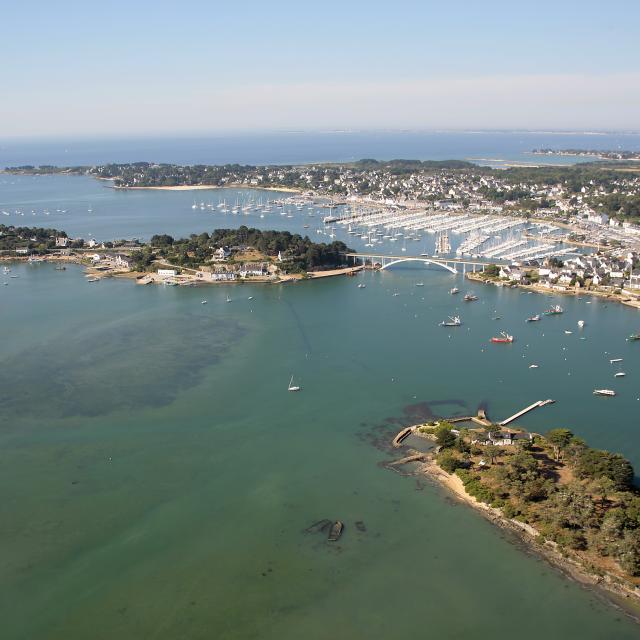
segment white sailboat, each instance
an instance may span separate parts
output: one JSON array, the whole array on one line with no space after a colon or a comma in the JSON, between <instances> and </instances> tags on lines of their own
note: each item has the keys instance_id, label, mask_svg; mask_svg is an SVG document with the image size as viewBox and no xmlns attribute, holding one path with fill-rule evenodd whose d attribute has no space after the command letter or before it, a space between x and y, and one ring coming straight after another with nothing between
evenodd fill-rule
<instances>
[{"instance_id":1,"label":"white sailboat","mask_svg":"<svg viewBox=\"0 0 640 640\"><path fill-rule=\"evenodd\" d=\"M296 392L301 390L301 387L293 384L294 378L292 374L288 387L288 391L291 392Z\"/></svg>"}]
</instances>

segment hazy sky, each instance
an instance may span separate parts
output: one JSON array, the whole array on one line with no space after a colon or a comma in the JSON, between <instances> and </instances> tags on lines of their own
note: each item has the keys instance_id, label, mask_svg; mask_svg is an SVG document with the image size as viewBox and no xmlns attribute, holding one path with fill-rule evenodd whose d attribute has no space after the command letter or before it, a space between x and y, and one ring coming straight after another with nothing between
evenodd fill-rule
<instances>
[{"instance_id":1,"label":"hazy sky","mask_svg":"<svg viewBox=\"0 0 640 640\"><path fill-rule=\"evenodd\" d=\"M437 128L618 129L640 129L640 0L470 1L303 1L182 1L112 0L108 2L38 0L7 4L0 8L0 136L102 135L209 132L276 129Z\"/></svg>"}]
</instances>

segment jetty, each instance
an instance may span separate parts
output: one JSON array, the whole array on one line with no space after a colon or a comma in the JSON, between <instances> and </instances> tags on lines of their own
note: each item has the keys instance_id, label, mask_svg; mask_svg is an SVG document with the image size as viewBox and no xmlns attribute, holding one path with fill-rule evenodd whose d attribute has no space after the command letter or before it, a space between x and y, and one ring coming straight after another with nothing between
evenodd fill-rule
<instances>
[{"instance_id":1,"label":"jetty","mask_svg":"<svg viewBox=\"0 0 640 640\"><path fill-rule=\"evenodd\" d=\"M548 399L544 400L540 400L532 404L518 412L507 418L499 423L500 426L505 426L524 415L533 410L539 407L554 403L556 401L552 399Z\"/></svg>"},{"instance_id":2,"label":"jetty","mask_svg":"<svg viewBox=\"0 0 640 640\"><path fill-rule=\"evenodd\" d=\"M399 448L402 443L419 425L413 425L415 426L410 426L403 429L395 436L392 442L394 448Z\"/></svg>"},{"instance_id":3,"label":"jetty","mask_svg":"<svg viewBox=\"0 0 640 640\"><path fill-rule=\"evenodd\" d=\"M427 453L416 453L400 459L388 463L388 466L398 466L412 462L423 461L427 458Z\"/></svg>"}]
</instances>

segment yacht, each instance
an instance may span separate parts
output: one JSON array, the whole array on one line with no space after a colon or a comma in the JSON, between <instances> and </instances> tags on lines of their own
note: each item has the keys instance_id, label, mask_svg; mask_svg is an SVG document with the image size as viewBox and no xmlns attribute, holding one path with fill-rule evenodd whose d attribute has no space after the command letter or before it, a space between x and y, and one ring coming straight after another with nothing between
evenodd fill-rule
<instances>
[{"instance_id":1,"label":"yacht","mask_svg":"<svg viewBox=\"0 0 640 640\"><path fill-rule=\"evenodd\" d=\"M612 390L606 389L594 389L593 394L594 395L603 396L607 396L611 397L616 396L616 392Z\"/></svg>"},{"instance_id":2,"label":"yacht","mask_svg":"<svg viewBox=\"0 0 640 640\"><path fill-rule=\"evenodd\" d=\"M457 287L453 287L449 292L451 295L455 295L455 294L459 293L459 289Z\"/></svg>"},{"instance_id":3,"label":"yacht","mask_svg":"<svg viewBox=\"0 0 640 640\"><path fill-rule=\"evenodd\" d=\"M585 321L583 320L579 320L577 324L580 329L584 328L585 324Z\"/></svg>"},{"instance_id":4,"label":"yacht","mask_svg":"<svg viewBox=\"0 0 640 640\"><path fill-rule=\"evenodd\" d=\"M526 322L534 322L539 321L541 320L541 316L538 314L535 315L530 317L526 319Z\"/></svg>"},{"instance_id":5,"label":"yacht","mask_svg":"<svg viewBox=\"0 0 640 640\"><path fill-rule=\"evenodd\" d=\"M549 309L545 310L544 313L546 315L555 315L562 314L563 312L563 308L559 305L554 305Z\"/></svg>"},{"instance_id":6,"label":"yacht","mask_svg":"<svg viewBox=\"0 0 640 640\"><path fill-rule=\"evenodd\" d=\"M492 343L512 343L514 339L512 335L510 335L505 332L501 332L500 336L498 337L492 337L491 340Z\"/></svg>"}]
</instances>

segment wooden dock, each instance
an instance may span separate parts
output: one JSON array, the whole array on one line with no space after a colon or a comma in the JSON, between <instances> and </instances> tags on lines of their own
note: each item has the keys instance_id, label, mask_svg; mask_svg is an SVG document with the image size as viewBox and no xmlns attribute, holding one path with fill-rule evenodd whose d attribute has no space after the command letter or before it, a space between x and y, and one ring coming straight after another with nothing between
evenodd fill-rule
<instances>
[{"instance_id":1,"label":"wooden dock","mask_svg":"<svg viewBox=\"0 0 640 640\"><path fill-rule=\"evenodd\" d=\"M499 423L500 426L505 426L522 416L535 409L555 402L555 400L549 399L545 400L541 400L534 403L525 408L509 417Z\"/></svg>"}]
</instances>

